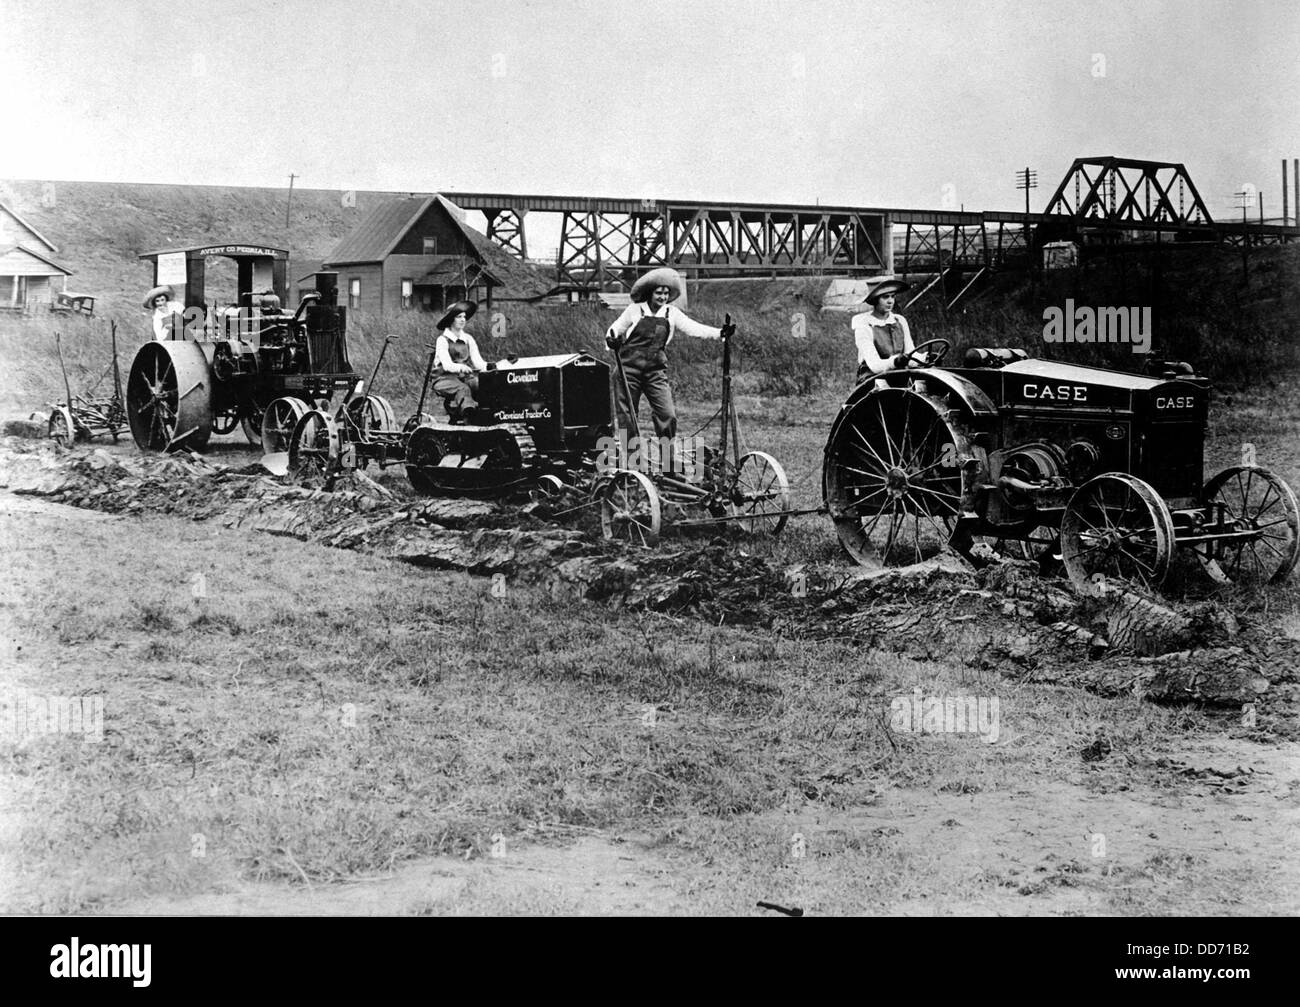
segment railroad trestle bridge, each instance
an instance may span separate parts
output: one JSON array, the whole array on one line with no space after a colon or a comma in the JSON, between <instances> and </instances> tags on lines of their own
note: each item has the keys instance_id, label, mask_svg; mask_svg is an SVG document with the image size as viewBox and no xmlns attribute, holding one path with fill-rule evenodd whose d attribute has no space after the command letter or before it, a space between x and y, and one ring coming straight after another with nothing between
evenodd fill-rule
<instances>
[{"instance_id":1,"label":"railroad trestle bridge","mask_svg":"<svg viewBox=\"0 0 1300 1007\"><path fill-rule=\"evenodd\" d=\"M560 241L555 260L556 287L577 291L623 290L646 268L668 264L695 279L808 276L842 277L953 272L964 279L963 293L988 271L1031 268L1049 242L1068 241L1102 249L1145 243L1188 243L1271 244L1300 240L1300 226L1213 220L1183 164L1104 157L1076 159L1041 213L598 198L535 195L445 192L441 194L460 208L484 213L490 238L521 259L529 258L525 223L529 214L560 214Z\"/></svg>"}]
</instances>

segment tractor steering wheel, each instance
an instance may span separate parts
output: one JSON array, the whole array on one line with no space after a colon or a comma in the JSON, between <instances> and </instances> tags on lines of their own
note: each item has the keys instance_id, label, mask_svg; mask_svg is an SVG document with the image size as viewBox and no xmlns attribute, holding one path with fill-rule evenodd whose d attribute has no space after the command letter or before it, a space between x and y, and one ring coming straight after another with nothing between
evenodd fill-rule
<instances>
[{"instance_id":1,"label":"tractor steering wheel","mask_svg":"<svg viewBox=\"0 0 1300 1007\"><path fill-rule=\"evenodd\" d=\"M904 354L905 359L903 365L904 369L911 363L917 353L934 344L942 344L933 359L929 360L926 366L936 366L944 357L951 346L950 340L942 338L933 338L915 346L913 350Z\"/></svg>"}]
</instances>

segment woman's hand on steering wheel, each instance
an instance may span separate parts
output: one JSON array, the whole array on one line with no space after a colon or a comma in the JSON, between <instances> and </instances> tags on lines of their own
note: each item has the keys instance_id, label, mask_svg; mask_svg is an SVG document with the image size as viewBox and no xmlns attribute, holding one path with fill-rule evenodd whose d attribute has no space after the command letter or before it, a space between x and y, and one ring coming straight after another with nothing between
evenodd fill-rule
<instances>
[{"instance_id":1,"label":"woman's hand on steering wheel","mask_svg":"<svg viewBox=\"0 0 1300 1007\"><path fill-rule=\"evenodd\" d=\"M901 357L900 369L911 366L915 363L919 366L936 366L945 356L951 345L949 340L941 338L937 338L928 340L916 345L912 350L897 355L895 359L897 362ZM936 352L932 354L927 354L926 362L922 363L916 360L916 355L926 348L936 344L941 344Z\"/></svg>"}]
</instances>

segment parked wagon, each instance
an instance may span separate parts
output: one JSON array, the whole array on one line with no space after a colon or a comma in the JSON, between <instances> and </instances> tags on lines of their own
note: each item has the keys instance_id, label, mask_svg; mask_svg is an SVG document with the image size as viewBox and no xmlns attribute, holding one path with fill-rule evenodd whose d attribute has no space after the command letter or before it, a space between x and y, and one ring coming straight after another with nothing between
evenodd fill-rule
<instances>
[{"instance_id":1,"label":"parked wagon","mask_svg":"<svg viewBox=\"0 0 1300 1007\"><path fill-rule=\"evenodd\" d=\"M1072 581L1083 585L1100 573L1157 589L1167 576L1175 548L1191 550L1215 580L1259 583L1285 580L1300 557L1300 512L1294 492L1278 475L1248 459L1203 482L1203 448L1210 384L1184 363L1159 364L1154 374L1141 375L1029 358L1020 350L971 349L962 368L937 367L950 345L941 339L919 345L913 353L935 346L938 355L925 367L892 371L858 384L835 417L824 451L823 497L845 551L859 563L901 564L918 561L947 545L976 556L980 546L1009 547L1020 556L1059 557Z\"/></svg>"}]
</instances>

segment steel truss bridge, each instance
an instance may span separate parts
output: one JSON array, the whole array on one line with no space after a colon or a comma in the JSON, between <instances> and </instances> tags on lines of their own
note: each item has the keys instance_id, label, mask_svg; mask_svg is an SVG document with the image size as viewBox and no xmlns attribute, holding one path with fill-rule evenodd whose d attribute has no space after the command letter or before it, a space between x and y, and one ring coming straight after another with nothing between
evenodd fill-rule
<instances>
[{"instance_id":1,"label":"steel truss bridge","mask_svg":"<svg viewBox=\"0 0 1300 1007\"><path fill-rule=\"evenodd\" d=\"M1272 244L1300 240L1300 226L1214 221L1182 164L1104 157L1077 159L1050 198L1045 212L967 211L568 197L559 196L446 192L441 195L463 209L483 212L490 237L520 259L528 259L525 220L530 213L562 214L555 278L558 287L581 291L626 289L644 269L667 264L696 279L795 276L865 276L888 272L902 274L955 272L965 283L957 299L990 270L1030 268L1043 244L1064 239L1100 248L1162 242L1194 242Z\"/></svg>"}]
</instances>

